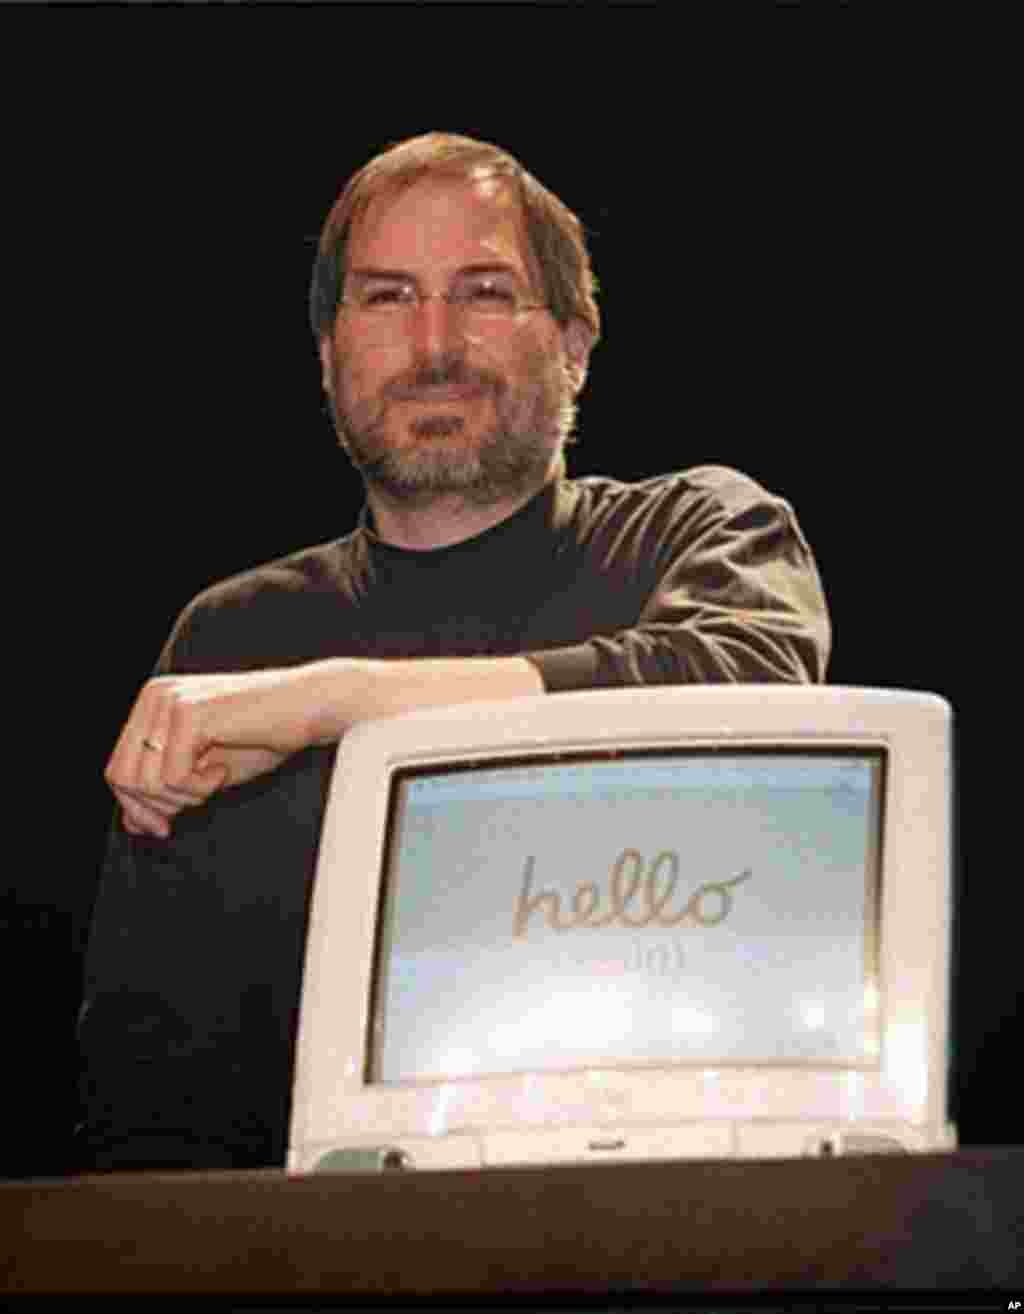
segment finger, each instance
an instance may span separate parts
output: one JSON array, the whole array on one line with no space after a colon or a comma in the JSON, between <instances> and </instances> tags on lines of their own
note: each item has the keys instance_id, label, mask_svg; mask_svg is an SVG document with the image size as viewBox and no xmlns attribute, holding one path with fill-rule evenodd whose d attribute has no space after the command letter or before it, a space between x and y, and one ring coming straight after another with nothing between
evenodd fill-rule
<instances>
[{"instance_id":1,"label":"finger","mask_svg":"<svg viewBox=\"0 0 1024 1314\"><path fill-rule=\"evenodd\" d=\"M210 746L195 759L192 778L195 788L202 790L206 799L230 782L231 774L230 759L238 753L215 746Z\"/></svg>"},{"instance_id":2,"label":"finger","mask_svg":"<svg viewBox=\"0 0 1024 1314\"><path fill-rule=\"evenodd\" d=\"M176 805L176 811L186 808L198 807L206 801L212 791L202 792L197 788L192 792L186 792L165 786L161 797L169 800Z\"/></svg>"},{"instance_id":3,"label":"finger","mask_svg":"<svg viewBox=\"0 0 1024 1314\"><path fill-rule=\"evenodd\" d=\"M165 766L172 729L173 709L173 698L168 690L154 685L149 702L147 719L139 718L140 738L138 764L134 782L128 782L130 788L132 783L146 795L159 796L165 791Z\"/></svg>"},{"instance_id":4,"label":"finger","mask_svg":"<svg viewBox=\"0 0 1024 1314\"><path fill-rule=\"evenodd\" d=\"M150 793L139 787L114 786L115 794L120 789L129 797L148 804L167 815L173 815L186 808L194 808L204 803L213 791L213 787L203 790L197 787L188 792L164 784L157 793Z\"/></svg>"},{"instance_id":5,"label":"finger","mask_svg":"<svg viewBox=\"0 0 1024 1314\"><path fill-rule=\"evenodd\" d=\"M154 750L146 747L146 741L159 715L159 704L162 692L159 682L151 680L143 688L139 694L119 737L105 771L105 776L111 788L118 786L131 789L139 786L145 771L150 769L148 761ZM159 738L154 738L151 743L163 743Z\"/></svg>"},{"instance_id":6,"label":"finger","mask_svg":"<svg viewBox=\"0 0 1024 1314\"><path fill-rule=\"evenodd\" d=\"M139 804L166 817L174 817L187 806L197 806L200 801L190 796L175 796L166 791L156 795L150 795L138 790L126 789L118 786L114 788L115 795L121 804Z\"/></svg>"},{"instance_id":7,"label":"finger","mask_svg":"<svg viewBox=\"0 0 1024 1314\"><path fill-rule=\"evenodd\" d=\"M133 799L122 799L122 819L125 829L132 834L151 834L165 839L170 835L170 822L158 812L148 805Z\"/></svg>"},{"instance_id":8,"label":"finger","mask_svg":"<svg viewBox=\"0 0 1024 1314\"><path fill-rule=\"evenodd\" d=\"M115 744L104 772L105 776L112 789L118 784L127 786L135 780L143 750L142 739L145 732L140 726L148 724L149 716L147 686L143 687L134 704Z\"/></svg>"}]
</instances>

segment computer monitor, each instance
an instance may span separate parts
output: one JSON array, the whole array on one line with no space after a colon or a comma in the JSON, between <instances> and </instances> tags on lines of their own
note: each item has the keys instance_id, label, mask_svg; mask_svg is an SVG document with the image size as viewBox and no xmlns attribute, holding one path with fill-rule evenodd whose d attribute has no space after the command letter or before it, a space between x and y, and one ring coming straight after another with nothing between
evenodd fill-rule
<instances>
[{"instance_id":1,"label":"computer monitor","mask_svg":"<svg viewBox=\"0 0 1024 1314\"><path fill-rule=\"evenodd\" d=\"M441 1169L624 1159L742 1158L953 1149L957 1134L948 1109L950 1041L952 714L944 699L925 693L825 686L721 685L575 692L439 708L357 725L340 743L326 808L312 900L298 1031L287 1169L291 1172L401 1168Z\"/></svg>"}]
</instances>

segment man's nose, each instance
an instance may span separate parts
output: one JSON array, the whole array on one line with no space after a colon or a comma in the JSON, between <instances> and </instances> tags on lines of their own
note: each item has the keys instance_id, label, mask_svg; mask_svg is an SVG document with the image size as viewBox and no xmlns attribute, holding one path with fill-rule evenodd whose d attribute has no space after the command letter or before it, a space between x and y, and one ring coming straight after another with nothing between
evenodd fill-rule
<instances>
[{"instance_id":1,"label":"man's nose","mask_svg":"<svg viewBox=\"0 0 1024 1314\"><path fill-rule=\"evenodd\" d=\"M458 306L451 304L441 296L423 297L411 310L410 334L414 345L419 353L429 358L444 355L453 343L461 342L464 336L462 318Z\"/></svg>"}]
</instances>

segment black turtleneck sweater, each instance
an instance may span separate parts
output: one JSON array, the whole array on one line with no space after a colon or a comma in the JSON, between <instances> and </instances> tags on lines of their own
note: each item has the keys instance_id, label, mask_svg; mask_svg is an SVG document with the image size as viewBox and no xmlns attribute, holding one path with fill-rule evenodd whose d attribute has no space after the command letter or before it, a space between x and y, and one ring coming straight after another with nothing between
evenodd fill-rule
<instances>
[{"instance_id":1,"label":"black turtleneck sweater","mask_svg":"<svg viewBox=\"0 0 1024 1314\"><path fill-rule=\"evenodd\" d=\"M377 534L367 507L350 535L234 577L203 592L183 611L162 653L154 674L241 671L301 664L337 656L391 658L523 655L537 667L547 692L697 682L823 682L831 642L827 608L815 563L790 507L743 475L723 467L704 467L631 485L600 477L555 480L503 523L449 548L415 551L388 545ZM293 1051L309 898L334 749L298 753L278 770L178 815L169 841L130 837L115 816L93 919L80 1024L82 1122L75 1133L81 1171L247 1168L281 1165L285 1158Z\"/></svg>"}]
</instances>

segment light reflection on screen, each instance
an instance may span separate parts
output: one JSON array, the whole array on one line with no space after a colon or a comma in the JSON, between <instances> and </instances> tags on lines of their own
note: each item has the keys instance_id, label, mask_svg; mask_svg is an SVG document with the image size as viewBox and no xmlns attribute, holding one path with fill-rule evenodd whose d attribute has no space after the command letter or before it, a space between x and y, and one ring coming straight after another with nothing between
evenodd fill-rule
<instances>
[{"instance_id":1,"label":"light reflection on screen","mask_svg":"<svg viewBox=\"0 0 1024 1314\"><path fill-rule=\"evenodd\" d=\"M485 768L398 773L393 788L368 1079L386 1083L636 1063L873 1065L878 1057L877 921L883 753L634 754L543 763L487 764Z\"/></svg>"}]
</instances>

